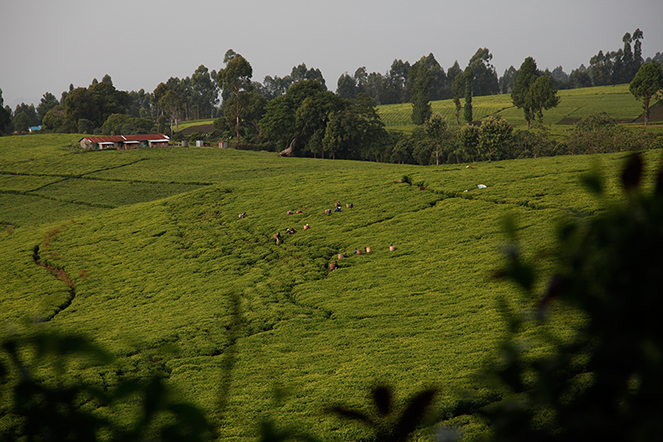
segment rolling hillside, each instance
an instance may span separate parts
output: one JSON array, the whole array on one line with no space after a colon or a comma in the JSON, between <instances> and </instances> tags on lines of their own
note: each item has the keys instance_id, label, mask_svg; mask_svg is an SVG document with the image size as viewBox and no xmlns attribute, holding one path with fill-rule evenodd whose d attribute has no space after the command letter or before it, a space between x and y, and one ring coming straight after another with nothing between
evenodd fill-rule
<instances>
[{"instance_id":1,"label":"rolling hillside","mask_svg":"<svg viewBox=\"0 0 663 442\"><path fill-rule=\"evenodd\" d=\"M623 85L594 87L559 91L560 103L556 108L544 112L544 124L552 126L553 132L563 132L583 117L596 112L604 111L620 123L633 123L642 113L642 103L636 100L629 91L627 83ZM480 120L489 116L499 116L505 119L515 126L523 129L526 125L522 111L513 105L509 94L475 97L472 100L474 120ZM409 131L413 127L411 120L411 103L378 106L378 110L387 127L398 127ZM455 122L455 107L451 99L431 102L432 112L439 112L450 122ZM653 121L663 121L663 116L652 120ZM462 110L460 115L462 123ZM465 102L461 99L461 105Z\"/></svg>"},{"instance_id":2,"label":"rolling hillside","mask_svg":"<svg viewBox=\"0 0 663 442\"><path fill-rule=\"evenodd\" d=\"M220 390L230 387L219 436L224 440L255 440L260 419L273 418L280 427L295 426L327 440L355 440L365 434L361 428L321 413L325 405L339 402L354 406L364 405L367 389L377 382L390 382L400 398L432 384L441 388L438 405L454 401L493 351L504 330L496 305L498 297L523 302L510 284L493 280L490 275L500 263L500 248L504 241L501 224L505 215L517 216L523 248L529 256L551 243L556 218L593 214L601 205L579 187L578 178L598 161L607 173L609 194L617 195L616 174L624 154L558 157L434 167L278 157L272 154L209 148L150 148L126 151L75 152L62 148L78 141L75 134L0 138L0 273L3 281L0 314L3 323L20 329L22 321L40 318L47 328L86 333L119 357L113 368L83 368L81 376L113 385L121 377L160 372L186 398L214 414ZM59 280L35 262L35 252L45 262L65 270L72 284ZM475 421L457 420L470 434L481 430ZM272 236L279 231L284 241L278 246ZM340 200L341 211L325 215ZM417 185L396 182L406 175ZM653 150L646 155L659 160L660 152ZM224 370L232 360L232 377Z\"/></svg>"}]
</instances>

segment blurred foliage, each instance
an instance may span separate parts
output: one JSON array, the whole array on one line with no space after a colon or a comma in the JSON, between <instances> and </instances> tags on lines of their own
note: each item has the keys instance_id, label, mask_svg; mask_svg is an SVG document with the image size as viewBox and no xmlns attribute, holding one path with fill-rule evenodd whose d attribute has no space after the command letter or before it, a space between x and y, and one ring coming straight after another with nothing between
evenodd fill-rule
<instances>
[{"instance_id":1,"label":"blurred foliage","mask_svg":"<svg viewBox=\"0 0 663 442\"><path fill-rule=\"evenodd\" d=\"M389 386L376 386L371 391L372 404L374 409L368 412L339 405L330 406L327 411L342 418L359 422L366 426L374 432L371 440L383 442L405 442L424 420L431 406L436 393L436 389L425 389L413 395L398 413L394 409L393 392Z\"/></svg>"},{"instance_id":2,"label":"blurred foliage","mask_svg":"<svg viewBox=\"0 0 663 442\"><path fill-rule=\"evenodd\" d=\"M663 281L663 168L658 172L654 191L645 193L642 184L644 164L640 154L631 154L620 177L626 200L593 217L569 220L560 225L555 256L558 268L532 314L516 314L505 299L500 302L511 333L502 344L499 357L494 360L484 374L501 399L481 409L480 413L492 426L494 441L657 440L663 432L663 376L663 330L659 327ZM516 282L533 301L536 269L521 258L512 227L513 246L508 248L507 264L499 274ZM556 308L555 303L564 303L581 312L586 319L572 329L569 339L550 333L546 326ZM595 172L583 180L596 197L603 198L603 179ZM552 347L552 351L536 355L530 342L532 330Z\"/></svg>"},{"instance_id":3,"label":"blurred foliage","mask_svg":"<svg viewBox=\"0 0 663 442\"><path fill-rule=\"evenodd\" d=\"M134 441L145 440L178 441L202 441L211 439L212 427L202 412L193 406L176 400L158 375L139 379L124 379L111 387L68 375L68 368L112 363L114 357L87 338L74 334L63 334L33 326L21 333L13 333L0 340L0 441ZM133 421L124 426L112 418L114 409L127 406L134 408Z\"/></svg>"}]
</instances>

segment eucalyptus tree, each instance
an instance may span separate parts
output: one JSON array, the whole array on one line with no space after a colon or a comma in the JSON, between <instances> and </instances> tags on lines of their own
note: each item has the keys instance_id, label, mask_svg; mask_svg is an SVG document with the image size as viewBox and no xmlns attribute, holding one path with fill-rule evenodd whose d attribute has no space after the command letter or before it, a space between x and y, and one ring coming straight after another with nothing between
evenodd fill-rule
<instances>
[{"instance_id":1,"label":"eucalyptus tree","mask_svg":"<svg viewBox=\"0 0 663 442\"><path fill-rule=\"evenodd\" d=\"M284 95L292 83L291 78L288 76L282 78L278 76L270 77L272 76L265 76L262 85L254 83L255 89L268 100L271 100L280 96Z\"/></svg>"},{"instance_id":2,"label":"eucalyptus tree","mask_svg":"<svg viewBox=\"0 0 663 442\"><path fill-rule=\"evenodd\" d=\"M356 80L350 75L346 72L340 76L337 82L337 87L336 92L339 97L345 99L352 99L356 97L357 93L357 89Z\"/></svg>"},{"instance_id":3,"label":"eucalyptus tree","mask_svg":"<svg viewBox=\"0 0 663 442\"><path fill-rule=\"evenodd\" d=\"M37 112L33 104L29 105L25 103L21 103L20 105L17 105L13 113L15 119L20 113L26 114L25 115L28 127L38 125L40 121L39 116L38 118Z\"/></svg>"},{"instance_id":4,"label":"eucalyptus tree","mask_svg":"<svg viewBox=\"0 0 663 442\"><path fill-rule=\"evenodd\" d=\"M330 120L331 116L347 107L347 101L330 91L319 91L303 100L295 112L295 123L298 135L305 150L311 152L315 157L319 154L324 158L324 151L323 140L327 126Z\"/></svg>"},{"instance_id":5,"label":"eucalyptus tree","mask_svg":"<svg viewBox=\"0 0 663 442\"><path fill-rule=\"evenodd\" d=\"M500 92L498 77L495 69L490 62L493 56L487 48L479 48L470 60L468 66L471 67L473 75L473 95L478 96L482 96L496 94Z\"/></svg>"},{"instance_id":6,"label":"eucalyptus tree","mask_svg":"<svg viewBox=\"0 0 663 442\"><path fill-rule=\"evenodd\" d=\"M440 149L446 143L453 137L453 133L449 127L447 122L440 113L437 112L428 119L424 125L425 135L435 143L435 151L436 165L439 165Z\"/></svg>"},{"instance_id":7,"label":"eucalyptus tree","mask_svg":"<svg viewBox=\"0 0 663 442\"><path fill-rule=\"evenodd\" d=\"M327 123L322 141L324 152L333 158L373 160L377 161L383 159L381 154L383 143L387 136L386 130L369 97L365 94L359 94L355 100L347 100L346 105L336 112L332 112Z\"/></svg>"},{"instance_id":8,"label":"eucalyptus tree","mask_svg":"<svg viewBox=\"0 0 663 442\"><path fill-rule=\"evenodd\" d=\"M406 103L410 101L412 90L412 80L410 74L411 67L409 62L398 59L393 61L387 76L385 99L382 104Z\"/></svg>"},{"instance_id":9,"label":"eucalyptus tree","mask_svg":"<svg viewBox=\"0 0 663 442\"><path fill-rule=\"evenodd\" d=\"M557 90L551 82L551 77L541 75L533 58L528 56L522 64L514 82L514 86L511 96L513 104L517 107L523 109L526 122L529 129L532 121L536 116L542 121L543 111L557 106L559 102L559 97L557 94Z\"/></svg>"},{"instance_id":10,"label":"eucalyptus tree","mask_svg":"<svg viewBox=\"0 0 663 442\"><path fill-rule=\"evenodd\" d=\"M83 119L91 121L98 121L99 117L99 109L95 99L87 88L82 87L78 87L68 93L65 100L65 120L62 127L64 132L76 133L78 129L78 120Z\"/></svg>"},{"instance_id":11,"label":"eucalyptus tree","mask_svg":"<svg viewBox=\"0 0 663 442\"><path fill-rule=\"evenodd\" d=\"M8 134L11 130L11 111L3 107L4 103L4 100L2 96L2 89L0 89L0 136L4 134Z\"/></svg>"},{"instance_id":12,"label":"eucalyptus tree","mask_svg":"<svg viewBox=\"0 0 663 442\"><path fill-rule=\"evenodd\" d=\"M225 68L219 70L217 74L217 81L223 90L224 96L224 102L232 96L236 98L231 109L224 104L224 114L230 112L235 121L236 137L238 143L240 138L240 120L242 101L239 97L240 94L247 92L252 89L251 79L253 72L250 63L242 56L229 49L226 53L224 57Z\"/></svg>"},{"instance_id":13,"label":"eucalyptus tree","mask_svg":"<svg viewBox=\"0 0 663 442\"><path fill-rule=\"evenodd\" d=\"M507 69L506 69L503 75L499 80L500 89L503 94L511 93L513 89L514 83L517 73L516 69L512 65Z\"/></svg>"},{"instance_id":14,"label":"eucalyptus tree","mask_svg":"<svg viewBox=\"0 0 663 442\"><path fill-rule=\"evenodd\" d=\"M306 63L299 64L301 65L293 67L291 71L290 78L291 84L306 80L315 80L325 86L325 81L323 76L320 70L315 68L307 68Z\"/></svg>"},{"instance_id":15,"label":"eucalyptus tree","mask_svg":"<svg viewBox=\"0 0 663 442\"><path fill-rule=\"evenodd\" d=\"M46 92L41 99L39 104L36 109L39 120L43 122L43 119L48 112L50 110L59 104L59 102L55 96L51 92Z\"/></svg>"},{"instance_id":16,"label":"eucalyptus tree","mask_svg":"<svg viewBox=\"0 0 663 442\"><path fill-rule=\"evenodd\" d=\"M530 91L532 107L532 112L541 125L543 122L543 110L547 110L556 107L559 103L558 91L553 82L552 76L539 76L530 87Z\"/></svg>"},{"instance_id":17,"label":"eucalyptus tree","mask_svg":"<svg viewBox=\"0 0 663 442\"><path fill-rule=\"evenodd\" d=\"M219 88L216 82L212 77L207 67L200 65L192 75L191 79L192 93L192 105L194 109L196 119L203 118L203 115L209 115L209 119L214 117L214 110L219 101Z\"/></svg>"},{"instance_id":18,"label":"eucalyptus tree","mask_svg":"<svg viewBox=\"0 0 663 442\"><path fill-rule=\"evenodd\" d=\"M337 93L340 98L348 99L352 99L356 98L358 94L363 93L368 95L368 83L369 75L366 70L366 67L362 66L356 70L353 76L350 75L346 72L340 76L337 82Z\"/></svg>"},{"instance_id":19,"label":"eucalyptus tree","mask_svg":"<svg viewBox=\"0 0 663 442\"><path fill-rule=\"evenodd\" d=\"M303 139L302 126L298 125L297 116L297 111L307 98L311 97L321 92L326 92L326 87L316 80L306 80L293 84L285 94L274 99L266 103L264 116L260 119L260 125L265 141L273 144L277 151L281 152L287 149L291 153L303 145Z\"/></svg>"},{"instance_id":20,"label":"eucalyptus tree","mask_svg":"<svg viewBox=\"0 0 663 442\"><path fill-rule=\"evenodd\" d=\"M463 75L465 84L465 95L464 99L465 101L463 111L465 120L467 124L472 124L473 120L473 109L472 105L473 87L474 74L471 66L468 66L465 70Z\"/></svg>"},{"instance_id":21,"label":"eucalyptus tree","mask_svg":"<svg viewBox=\"0 0 663 442\"><path fill-rule=\"evenodd\" d=\"M462 71L456 62L453 67L449 69L449 73L454 69L454 76L451 89L452 95L452 99L454 103L455 107L455 114L457 125L460 125L460 112L462 108L460 100L461 95L464 94L465 86L465 79ZM454 68L458 68L457 74Z\"/></svg>"},{"instance_id":22,"label":"eucalyptus tree","mask_svg":"<svg viewBox=\"0 0 663 442\"><path fill-rule=\"evenodd\" d=\"M412 97L411 101L412 105L412 120L415 125L422 125L430 117L432 113L429 96L432 79L432 75L426 63L426 57L423 57L413 65L410 70L410 76L413 80Z\"/></svg>"},{"instance_id":23,"label":"eucalyptus tree","mask_svg":"<svg viewBox=\"0 0 663 442\"><path fill-rule=\"evenodd\" d=\"M94 123L95 127L101 127L106 119L113 114L127 112L127 107L130 102L130 98L127 92L116 89L110 76L106 74L101 81L88 87L88 91L97 108L97 113L96 117L91 116L85 117Z\"/></svg>"},{"instance_id":24,"label":"eucalyptus tree","mask_svg":"<svg viewBox=\"0 0 663 442\"><path fill-rule=\"evenodd\" d=\"M175 122L175 131L178 132L178 124L185 107L182 95L176 89L168 89L159 101L159 107L165 111L169 115L171 122Z\"/></svg>"}]
</instances>

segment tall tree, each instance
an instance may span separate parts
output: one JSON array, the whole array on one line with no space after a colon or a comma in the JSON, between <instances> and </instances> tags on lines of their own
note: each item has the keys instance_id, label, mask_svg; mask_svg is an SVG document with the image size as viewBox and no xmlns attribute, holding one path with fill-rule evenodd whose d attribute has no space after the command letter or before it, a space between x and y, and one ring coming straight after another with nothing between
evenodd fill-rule
<instances>
[{"instance_id":1,"label":"tall tree","mask_svg":"<svg viewBox=\"0 0 663 442\"><path fill-rule=\"evenodd\" d=\"M260 125L265 141L273 144L277 151L281 152L286 151L290 153L298 153L303 145L303 135L301 131L302 127L297 125L297 112L306 99L326 90L326 87L316 80L304 80L292 85L285 94L268 102L265 108L265 113L260 121Z\"/></svg>"},{"instance_id":2,"label":"tall tree","mask_svg":"<svg viewBox=\"0 0 663 442\"><path fill-rule=\"evenodd\" d=\"M315 80L319 82L325 87L325 81L323 76L320 70L312 68L308 69L306 65L307 64L303 63L299 65L292 68L291 72L290 77L292 84L302 81L307 80Z\"/></svg>"},{"instance_id":3,"label":"tall tree","mask_svg":"<svg viewBox=\"0 0 663 442\"><path fill-rule=\"evenodd\" d=\"M95 100L87 88L79 87L69 92L66 97L65 102L65 113L64 132L76 132L78 129L78 123L80 119L95 121L99 121L99 109Z\"/></svg>"},{"instance_id":4,"label":"tall tree","mask_svg":"<svg viewBox=\"0 0 663 442\"><path fill-rule=\"evenodd\" d=\"M351 99L355 98L357 94L357 90L356 83L355 79L346 72L340 76L337 82L337 87L336 92L339 97L345 99Z\"/></svg>"},{"instance_id":5,"label":"tall tree","mask_svg":"<svg viewBox=\"0 0 663 442\"><path fill-rule=\"evenodd\" d=\"M184 110L184 104L182 96L177 90L173 89L168 89L162 97L159 102L160 108L164 110L169 116L171 120L171 125L174 120L175 126L175 132L179 131L178 130L178 124L181 118L181 116Z\"/></svg>"},{"instance_id":6,"label":"tall tree","mask_svg":"<svg viewBox=\"0 0 663 442\"><path fill-rule=\"evenodd\" d=\"M26 119L28 127L38 125L40 121L35 108L33 104L29 105L25 103L22 103L16 107L14 113L14 119L21 113L25 114Z\"/></svg>"},{"instance_id":7,"label":"tall tree","mask_svg":"<svg viewBox=\"0 0 663 442\"><path fill-rule=\"evenodd\" d=\"M547 110L556 107L559 103L559 97L557 94L558 90L552 83L552 78L548 76L540 76L533 83L530 88L532 114L536 117L541 125L543 122L543 110Z\"/></svg>"},{"instance_id":8,"label":"tall tree","mask_svg":"<svg viewBox=\"0 0 663 442\"><path fill-rule=\"evenodd\" d=\"M287 90L290 86L292 82L289 76L282 78L277 76L273 77L269 76L265 76L262 85L258 86L254 84L254 86L259 93L269 100L276 98L285 94Z\"/></svg>"},{"instance_id":9,"label":"tall tree","mask_svg":"<svg viewBox=\"0 0 663 442\"><path fill-rule=\"evenodd\" d=\"M663 76L661 73L661 67L654 63L645 63L641 66L632 82L630 84L629 89L636 99L643 99L644 121L644 125L647 126L649 117L650 99L659 97L663 89Z\"/></svg>"},{"instance_id":10,"label":"tall tree","mask_svg":"<svg viewBox=\"0 0 663 442\"><path fill-rule=\"evenodd\" d=\"M532 103L530 91L530 87L540 75L536 63L532 57L527 57L522 64L519 69L515 80L513 89L511 96L513 104L518 108L524 109L523 110L526 122L529 129L533 118Z\"/></svg>"},{"instance_id":11,"label":"tall tree","mask_svg":"<svg viewBox=\"0 0 663 442\"><path fill-rule=\"evenodd\" d=\"M580 69L584 66L581 66L581 68L574 69L569 76L569 83L568 88L577 88L592 87L592 80L590 74L584 69Z\"/></svg>"},{"instance_id":12,"label":"tall tree","mask_svg":"<svg viewBox=\"0 0 663 442\"><path fill-rule=\"evenodd\" d=\"M55 96L49 92L46 92L41 99L40 103L37 107L37 113L39 120L43 122L44 117L48 111L59 104L59 102Z\"/></svg>"},{"instance_id":13,"label":"tall tree","mask_svg":"<svg viewBox=\"0 0 663 442\"><path fill-rule=\"evenodd\" d=\"M465 70L463 75L465 82L465 95L464 99L465 101L463 111L465 120L467 124L472 124L473 120L472 95L473 97L473 81L474 77L473 72L473 68L469 65Z\"/></svg>"},{"instance_id":14,"label":"tall tree","mask_svg":"<svg viewBox=\"0 0 663 442\"><path fill-rule=\"evenodd\" d=\"M431 81L429 99L433 101L449 98L451 94L450 87L448 83L448 78L443 69L437 61L431 52L426 58L426 64L431 74Z\"/></svg>"},{"instance_id":15,"label":"tall tree","mask_svg":"<svg viewBox=\"0 0 663 442\"><path fill-rule=\"evenodd\" d=\"M412 99L412 120L415 125L422 125L430 117L432 113L429 99L430 87L432 80L432 75L426 63L426 57L423 57L413 65L410 70L410 76L413 80Z\"/></svg>"},{"instance_id":16,"label":"tall tree","mask_svg":"<svg viewBox=\"0 0 663 442\"><path fill-rule=\"evenodd\" d=\"M460 73L455 76L452 85L452 99L454 103L455 107L455 113L457 125L460 125L460 112L462 108L460 100L461 96L465 91L465 78L461 70ZM457 63L453 66L457 66Z\"/></svg>"},{"instance_id":17,"label":"tall tree","mask_svg":"<svg viewBox=\"0 0 663 442\"><path fill-rule=\"evenodd\" d=\"M305 98L295 113L295 123L300 139L300 143L306 148L304 149L316 156L319 154L324 158L324 151L323 140L327 124L334 113L340 111L348 106L347 101L341 98L337 95L329 91L320 91L306 98Z\"/></svg>"},{"instance_id":18,"label":"tall tree","mask_svg":"<svg viewBox=\"0 0 663 442\"><path fill-rule=\"evenodd\" d=\"M435 151L436 165L440 165L440 152L442 145L448 141L452 137L452 133L447 122L438 111L428 119L424 125L424 129L427 137L435 143Z\"/></svg>"},{"instance_id":19,"label":"tall tree","mask_svg":"<svg viewBox=\"0 0 663 442\"><path fill-rule=\"evenodd\" d=\"M634 32L631 37L631 42L632 40L634 46L633 55L634 65L639 69L643 63L642 52L642 45L641 41L644 37L643 33L638 27Z\"/></svg>"},{"instance_id":20,"label":"tall tree","mask_svg":"<svg viewBox=\"0 0 663 442\"><path fill-rule=\"evenodd\" d=\"M458 62L459 61L455 61L453 65L448 69L447 74L447 78L449 82L453 82L457 77L457 76L462 75L463 71L460 66Z\"/></svg>"},{"instance_id":21,"label":"tall tree","mask_svg":"<svg viewBox=\"0 0 663 442\"><path fill-rule=\"evenodd\" d=\"M228 108L232 109L236 108L235 100L241 100L240 107L240 133L246 141L260 143L262 135L261 128L259 123L265 112L267 102L266 98L254 90L231 96L227 101ZM228 113L224 118L226 127L233 127L236 123L235 115Z\"/></svg>"},{"instance_id":22,"label":"tall tree","mask_svg":"<svg viewBox=\"0 0 663 442\"><path fill-rule=\"evenodd\" d=\"M231 49L226 52L224 57L224 61L226 65L225 69L220 69L218 73L218 82L222 89L231 96L239 96L240 93L245 92L251 89L252 68L249 62L243 57ZM236 138L238 143L240 138L240 119L242 100L237 99L234 104L233 109L226 109L224 104L224 112L231 112L236 122Z\"/></svg>"},{"instance_id":23,"label":"tall tree","mask_svg":"<svg viewBox=\"0 0 663 442\"><path fill-rule=\"evenodd\" d=\"M65 113L64 106L58 104L47 112L43 119L43 123L46 129L56 132L60 131L61 128L65 121Z\"/></svg>"},{"instance_id":24,"label":"tall tree","mask_svg":"<svg viewBox=\"0 0 663 442\"><path fill-rule=\"evenodd\" d=\"M90 96L94 101L98 111L96 118L87 117L88 120L92 121L95 127L100 127L109 115L126 113L126 108L130 101L129 94L124 91L120 91L115 88L109 75L105 75L101 82L91 85L88 89Z\"/></svg>"},{"instance_id":25,"label":"tall tree","mask_svg":"<svg viewBox=\"0 0 663 442\"><path fill-rule=\"evenodd\" d=\"M500 89L503 94L511 93L513 89L514 83L517 73L516 69L512 65L507 69L506 69L503 75L499 80Z\"/></svg>"},{"instance_id":26,"label":"tall tree","mask_svg":"<svg viewBox=\"0 0 663 442\"><path fill-rule=\"evenodd\" d=\"M476 96L483 96L487 95L498 94L500 91L498 76L495 69L490 62L493 56L489 52L488 48L479 48L470 60L468 65L472 68L473 76L473 94Z\"/></svg>"},{"instance_id":27,"label":"tall tree","mask_svg":"<svg viewBox=\"0 0 663 442\"><path fill-rule=\"evenodd\" d=\"M333 158L373 160L379 160L382 143L387 135L382 122L369 97L364 94L360 94L343 109L332 113L326 126L322 143L325 153Z\"/></svg>"},{"instance_id":28,"label":"tall tree","mask_svg":"<svg viewBox=\"0 0 663 442\"><path fill-rule=\"evenodd\" d=\"M409 62L398 59L393 61L388 74L386 99L383 104L405 103L410 101L412 90L412 80L410 74L411 67Z\"/></svg>"},{"instance_id":29,"label":"tall tree","mask_svg":"<svg viewBox=\"0 0 663 442\"><path fill-rule=\"evenodd\" d=\"M2 96L2 89L0 89L0 136L6 134L10 133L11 125L11 114L4 106L4 100Z\"/></svg>"},{"instance_id":30,"label":"tall tree","mask_svg":"<svg viewBox=\"0 0 663 442\"><path fill-rule=\"evenodd\" d=\"M564 71L562 66L557 66L551 73L551 77L560 85L567 87L567 85L569 81L569 77Z\"/></svg>"},{"instance_id":31,"label":"tall tree","mask_svg":"<svg viewBox=\"0 0 663 442\"><path fill-rule=\"evenodd\" d=\"M193 74L191 78L192 94L192 103L194 110L196 120L205 117L213 118L214 114L214 109L217 105L219 101L219 89L217 84L210 74L208 68L201 64Z\"/></svg>"},{"instance_id":32,"label":"tall tree","mask_svg":"<svg viewBox=\"0 0 663 442\"><path fill-rule=\"evenodd\" d=\"M15 113L13 121L14 130L19 133L23 133L27 132L30 126L29 117L23 110L19 112Z\"/></svg>"}]
</instances>

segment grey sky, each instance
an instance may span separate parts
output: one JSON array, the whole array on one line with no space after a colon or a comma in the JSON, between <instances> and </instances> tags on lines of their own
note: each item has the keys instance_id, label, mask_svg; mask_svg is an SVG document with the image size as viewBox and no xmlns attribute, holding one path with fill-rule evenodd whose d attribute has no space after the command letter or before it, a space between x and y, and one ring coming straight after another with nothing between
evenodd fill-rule
<instances>
[{"instance_id":1,"label":"grey sky","mask_svg":"<svg viewBox=\"0 0 663 442\"><path fill-rule=\"evenodd\" d=\"M0 0L0 84L5 102L13 108L22 102L38 104L45 91L58 97L72 82L75 87L87 85L109 73L116 88L126 91L144 89L149 92L170 77L189 77L201 63L211 70L223 68L223 56L229 47L244 56L253 65L254 80L262 82L266 75L285 77L294 66L302 63L321 70L329 89L335 90L338 77L345 72L352 74L358 67L366 66L368 72L387 73L394 58L413 62L432 52L445 71L456 61L464 68L478 48L487 47L493 56L492 62L500 76L511 65L518 68L526 56L532 56L541 69L562 66L567 73L585 63L600 50L611 51L622 47L621 36L638 28L644 32L643 53L645 58L663 50L663 1L659 0L430 0L340 0L336 1L274 0Z\"/></svg>"}]
</instances>

